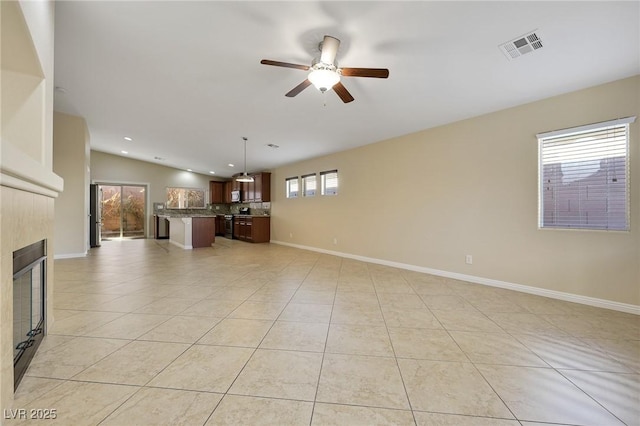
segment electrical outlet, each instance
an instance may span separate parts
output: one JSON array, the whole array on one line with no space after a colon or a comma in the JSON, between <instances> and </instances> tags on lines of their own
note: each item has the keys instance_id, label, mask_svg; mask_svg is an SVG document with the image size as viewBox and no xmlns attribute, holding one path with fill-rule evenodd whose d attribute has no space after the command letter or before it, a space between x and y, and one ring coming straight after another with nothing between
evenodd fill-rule
<instances>
[{"instance_id":1,"label":"electrical outlet","mask_svg":"<svg viewBox=\"0 0 640 426\"><path fill-rule=\"evenodd\" d=\"M293 238L293 233L290 232L289 235L290 238Z\"/></svg>"},{"instance_id":2,"label":"electrical outlet","mask_svg":"<svg viewBox=\"0 0 640 426\"><path fill-rule=\"evenodd\" d=\"M334 237L333 242L334 245L337 245L338 243L338 241L336 237Z\"/></svg>"},{"instance_id":3,"label":"electrical outlet","mask_svg":"<svg viewBox=\"0 0 640 426\"><path fill-rule=\"evenodd\" d=\"M469 264L473 264L473 259L472 255L466 255L465 258L465 263L471 265Z\"/></svg>"}]
</instances>

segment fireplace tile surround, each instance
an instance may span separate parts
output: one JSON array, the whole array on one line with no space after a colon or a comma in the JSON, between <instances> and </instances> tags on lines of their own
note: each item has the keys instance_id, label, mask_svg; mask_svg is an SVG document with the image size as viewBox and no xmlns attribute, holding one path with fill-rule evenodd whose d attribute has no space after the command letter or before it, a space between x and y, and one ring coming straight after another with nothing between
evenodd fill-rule
<instances>
[{"instance_id":1,"label":"fireplace tile surround","mask_svg":"<svg viewBox=\"0 0 640 426\"><path fill-rule=\"evenodd\" d=\"M14 394L13 349L13 252L32 243L45 239L47 243L47 253L53 252L54 198L5 186L0 186L0 231L2 235L0 242L1 253L0 278L0 401L4 407L10 406ZM47 314L45 320L47 324L52 325L53 299L54 263L50 255L46 262L47 280L48 284L45 297L47 302L45 310Z\"/></svg>"}]
</instances>

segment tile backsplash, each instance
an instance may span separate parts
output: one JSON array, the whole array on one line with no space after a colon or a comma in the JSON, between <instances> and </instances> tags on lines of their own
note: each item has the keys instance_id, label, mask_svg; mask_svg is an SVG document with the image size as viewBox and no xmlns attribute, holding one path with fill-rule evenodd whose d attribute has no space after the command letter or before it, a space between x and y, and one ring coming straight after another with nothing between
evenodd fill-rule
<instances>
[{"instance_id":1,"label":"tile backsplash","mask_svg":"<svg viewBox=\"0 0 640 426\"><path fill-rule=\"evenodd\" d=\"M206 208L186 209L176 209L158 208L161 203L153 203L154 207L153 212L154 214L183 215L202 215L233 214L239 214L240 208L249 208L252 215L270 215L270 202L258 202L254 203L245 203L223 204L209 204Z\"/></svg>"}]
</instances>

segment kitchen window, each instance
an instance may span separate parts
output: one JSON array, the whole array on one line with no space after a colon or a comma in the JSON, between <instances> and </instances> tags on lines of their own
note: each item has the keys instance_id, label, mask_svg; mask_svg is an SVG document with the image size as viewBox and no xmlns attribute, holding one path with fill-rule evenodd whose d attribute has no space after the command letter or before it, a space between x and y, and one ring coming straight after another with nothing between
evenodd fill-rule
<instances>
[{"instance_id":1,"label":"kitchen window","mask_svg":"<svg viewBox=\"0 0 640 426\"><path fill-rule=\"evenodd\" d=\"M186 208L205 208L206 193L204 189L190 188L167 187L167 208L181 209Z\"/></svg>"},{"instance_id":2,"label":"kitchen window","mask_svg":"<svg viewBox=\"0 0 640 426\"><path fill-rule=\"evenodd\" d=\"M303 192L303 196L315 196L316 194L317 183L316 174L312 174L302 175Z\"/></svg>"},{"instance_id":3,"label":"kitchen window","mask_svg":"<svg viewBox=\"0 0 640 426\"><path fill-rule=\"evenodd\" d=\"M611 121L556 131L538 134L539 150L539 228L568 229L611 230L629 231L629 169L628 165L629 123L635 122L635 116Z\"/></svg>"},{"instance_id":4,"label":"kitchen window","mask_svg":"<svg viewBox=\"0 0 640 426\"><path fill-rule=\"evenodd\" d=\"M339 171L335 170L320 172L321 184L321 195L337 195L338 189L338 172Z\"/></svg>"},{"instance_id":5,"label":"kitchen window","mask_svg":"<svg viewBox=\"0 0 640 426\"><path fill-rule=\"evenodd\" d=\"M299 180L297 176L296 177L286 178L285 181L286 198L296 198L298 197L299 187Z\"/></svg>"}]
</instances>

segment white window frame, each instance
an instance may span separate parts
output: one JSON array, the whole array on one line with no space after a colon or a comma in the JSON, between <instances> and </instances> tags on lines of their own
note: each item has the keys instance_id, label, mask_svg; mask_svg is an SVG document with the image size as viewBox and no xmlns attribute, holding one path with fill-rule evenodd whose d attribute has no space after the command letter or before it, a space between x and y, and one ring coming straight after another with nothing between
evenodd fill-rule
<instances>
[{"instance_id":1,"label":"white window frame","mask_svg":"<svg viewBox=\"0 0 640 426\"><path fill-rule=\"evenodd\" d=\"M320 172L321 188L321 195L325 196L326 195L332 196L338 194L339 181L338 174L338 169ZM334 175L335 173L335 186L327 186L328 177Z\"/></svg>"},{"instance_id":2,"label":"white window frame","mask_svg":"<svg viewBox=\"0 0 640 426\"><path fill-rule=\"evenodd\" d=\"M538 142L538 223L539 229L558 229L616 231L630 231L629 146L629 124L634 122L636 117L628 117L615 120L537 134ZM623 164L613 159L624 157ZM610 176L617 169L616 176ZM616 183L622 178L623 182Z\"/></svg>"},{"instance_id":3,"label":"white window frame","mask_svg":"<svg viewBox=\"0 0 640 426\"><path fill-rule=\"evenodd\" d=\"M299 178L300 177L296 176L294 177L286 178L285 181L285 190L286 198L298 198L300 191L300 187ZM295 191L291 189L292 183L293 182L295 182Z\"/></svg>"},{"instance_id":4,"label":"white window frame","mask_svg":"<svg viewBox=\"0 0 640 426\"><path fill-rule=\"evenodd\" d=\"M302 193L303 197L315 196L317 191L317 184L318 182L316 172L311 174L301 175L302 183Z\"/></svg>"}]
</instances>

